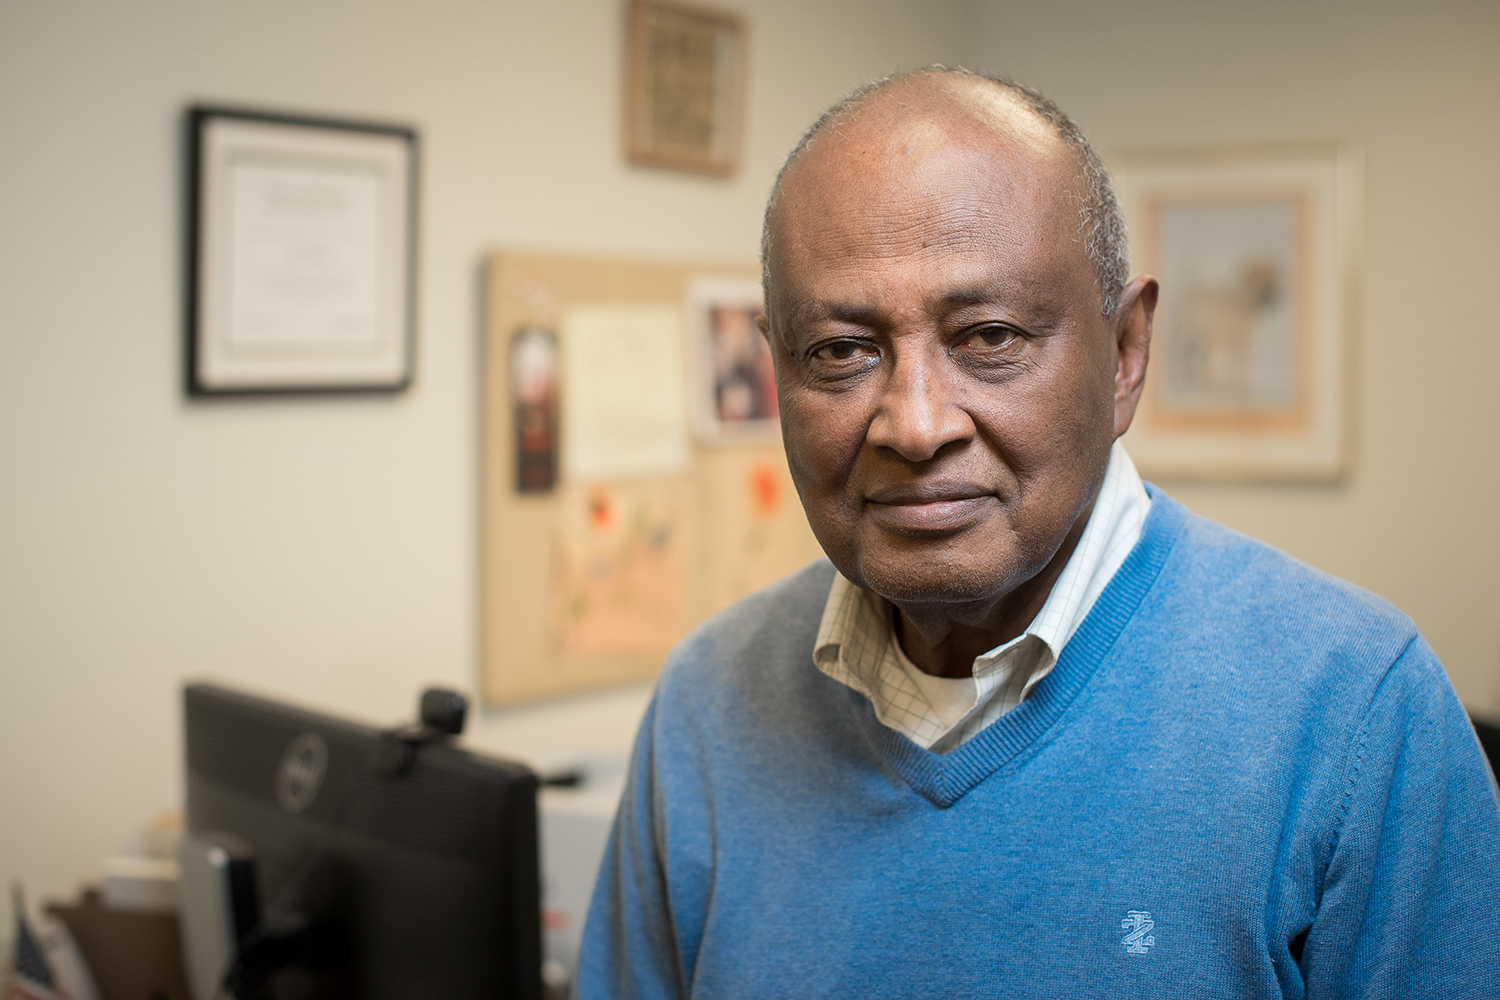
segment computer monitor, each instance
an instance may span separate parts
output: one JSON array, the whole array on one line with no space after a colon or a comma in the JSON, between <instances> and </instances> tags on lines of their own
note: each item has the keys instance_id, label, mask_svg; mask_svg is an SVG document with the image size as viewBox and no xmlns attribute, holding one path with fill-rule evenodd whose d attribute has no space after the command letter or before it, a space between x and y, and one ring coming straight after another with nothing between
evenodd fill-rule
<instances>
[{"instance_id":1,"label":"computer monitor","mask_svg":"<svg viewBox=\"0 0 1500 1000\"><path fill-rule=\"evenodd\" d=\"M1492 773L1500 773L1500 721L1492 721L1471 717L1471 721L1474 727L1482 749L1491 766Z\"/></svg>"},{"instance_id":2,"label":"computer monitor","mask_svg":"<svg viewBox=\"0 0 1500 1000\"><path fill-rule=\"evenodd\" d=\"M528 768L440 743L421 747L400 773L373 762L389 745L389 736L376 729L205 683L185 687L186 819L189 834L228 834L246 844L255 857L260 900L266 908L289 896L323 941L337 941L309 971L289 972L271 985L272 996L404 1000L415 997L537 999L542 996L536 778Z\"/></svg>"}]
</instances>

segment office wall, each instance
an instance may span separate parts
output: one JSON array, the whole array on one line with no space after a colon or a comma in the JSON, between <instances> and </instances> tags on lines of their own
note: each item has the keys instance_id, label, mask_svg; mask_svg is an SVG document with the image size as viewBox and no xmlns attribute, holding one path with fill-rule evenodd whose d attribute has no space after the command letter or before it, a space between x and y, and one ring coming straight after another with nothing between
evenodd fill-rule
<instances>
[{"instance_id":1,"label":"office wall","mask_svg":"<svg viewBox=\"0 0 1500 1000\"><path fill-rule=\"evenodd\" d=\"M1461 696L1475 710L1500 714L1500 389L1500 325L1495 306L1500 254L1500 5L1454 0L1417 5L1388 0L1263 0L1234 4L1156 0L1120 5L1090 0L1060 0L1046 4L972 2L978 63L1022 78L1055 97L1100 148L1339 137L1363 147L1366 159L1366 240L1361 331L1355 368L1358 397L1356 464L1348 483L1337 487L1165 485L1190 508L1271 542L1322 569L1352 580L1400 606L1416 620L1446 665Z\"/></svg>"},{"instance_id":2,"label":"office wall","mask_svg":"<svg viewBox=\"0 0 1500 1000\"><path fill-rule=\"evenodd\" d=\"M1367 152L1368 217L1356 473L1339 488L1168 486L1186 503L1389 597L1418 619L1472 707L1500 712L1500 393L1491 386L1500 358L1492 291L1499 273L1500 9L1486 0L1405 7L1391 1L1249 4L859 0L720 0L748 14L753 67L746 169L726 182L626 168L616 154L619 7L611 0L151 2L0 0L0 851L0 877L22 876L34 893L68 893L131 828L178 798L176 690L182 677L207 675L385 721L405 714L424 681L470 686L475 676L478 272L484 249L494 245L751 259L763 196L780 157L820 106L856 82L889 70L943 59L1012 72L1052 92L1102 146L1337 137L1355 139ZM411 121L423 130L420 347L415 388L396 398L187 403L179 392L178 114L195 98ZM639 687L480 716L476 738L501 750L622 747L646 698Z\"/></svg>"},{"instance_id":3,"label":"office wall","mask_svg":"<svg viewBox=\"0 0 1500 1000\"><path fill-rule=\"evenodd\" d=\"M818 109L854 83L899 67L967 57L965 19L957 0L722 0L750 23L751 87L745 169L727 182L630 168L619 162L616 118L622 5L614 0L193 2L189 0L5 0L0 5L0 804L0 878L22 877L35 894L69 893L130 830L179 798L177 688L183 677L206 675L384 721L407 715L423 682L473 687L476 667L477 356L481 258L492 245L754 260L762 201L780 159ZM423 134L418 373L410 392L385 398L186 402L180 389L179 114L194 99L413 122ZM481 716L477 738L499 749L625 746L645 701L641 688Z\"/></svg>"}]
</instances>

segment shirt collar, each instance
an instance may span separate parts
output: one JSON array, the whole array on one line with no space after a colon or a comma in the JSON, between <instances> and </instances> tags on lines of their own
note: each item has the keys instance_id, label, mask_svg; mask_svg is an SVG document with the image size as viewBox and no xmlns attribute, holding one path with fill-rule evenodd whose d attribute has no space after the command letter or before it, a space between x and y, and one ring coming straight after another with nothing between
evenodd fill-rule
<instances>
[{"instance_id":1,"label":"shirt collar","mask_svg":"<svg viewBox=\"0 0 1500 1000\"><path fill-rule=\"evenodd\" d=\"M975 672L981 672L1030 634L1045 644L1054 662L1138 538L1151 502L1132 461L1116 440L1091 517L1077 545L1043 605L1023 634L975 658ZM876 674L888 643L894 642L892 606L885 599L854 584L837 572L827 597L813 652L814 662L823 673L869 696L876 684Z\"/></svg>"}]
</instances>

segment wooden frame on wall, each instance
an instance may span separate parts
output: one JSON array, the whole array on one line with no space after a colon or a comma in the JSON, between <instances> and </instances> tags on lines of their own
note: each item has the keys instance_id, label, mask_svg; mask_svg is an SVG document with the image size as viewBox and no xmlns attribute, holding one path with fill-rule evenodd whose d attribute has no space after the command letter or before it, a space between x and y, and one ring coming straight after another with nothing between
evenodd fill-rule
<instances>
[{"instance_id":1,"label":"wooden frame on wall","mask_svg":"<svg viewBox=\"0 0 1500 1000\"><path fill-rule=\"evenodd\" d=\"M1131 232L1134 270L1161 280L1150 366L1140 407L1125 443L1144 474L1155 478L1230 481L1336 481L1348 472L1353 436L1352 360L1358 284L1357 257L1362 208L1359 160L1336 142L1132 151L1110 157L1110 171Z\"/></svg>"},{"instance_id":2,"label":"wooden frame on wall","mask_svg":"<svg viewBox=\"0 0 1500 1000\"><path fill-rule=\"evenodd\" d=\"M400 391L411 381L414 357L417 133L403 126L302 117L234 108L199 106L187 111L189 162L185 386L192 395L221 394Z\"/></svg>"},{"instance_id":3,"label":"wooden frame on wall","mask_svg":"<svg viewBox=\"0 0 1500 1000\"><path fill-rule=\"evenodd\" d=\"M743 134L746 64L745 26L736 14L710 8L653 0L631 0L627 8L626 29L624 144L626 160L637 164L721 176L731 174L738 166Z\"/></svg>"}]
</instances>

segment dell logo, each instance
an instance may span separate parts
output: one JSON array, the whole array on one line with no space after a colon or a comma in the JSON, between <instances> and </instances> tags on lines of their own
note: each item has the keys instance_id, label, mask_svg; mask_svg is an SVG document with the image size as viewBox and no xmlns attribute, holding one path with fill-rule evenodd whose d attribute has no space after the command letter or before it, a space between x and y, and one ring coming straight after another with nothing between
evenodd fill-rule
<instances>
[{"instance_id":1,"label":"dell logo","mask_svg":"<svg viewBox=\"0 0 1500 1000\"><path fill-rule=\"evenodd\" d=\"M319 792L327 770L328 752L325 740L316 732L306 732L294 739L288 746L281 759L277 773L275 787L277 801L286 812L294 814L300 813L309 807Z\"/></svg>"}]
</instances>

